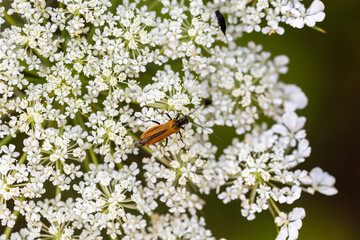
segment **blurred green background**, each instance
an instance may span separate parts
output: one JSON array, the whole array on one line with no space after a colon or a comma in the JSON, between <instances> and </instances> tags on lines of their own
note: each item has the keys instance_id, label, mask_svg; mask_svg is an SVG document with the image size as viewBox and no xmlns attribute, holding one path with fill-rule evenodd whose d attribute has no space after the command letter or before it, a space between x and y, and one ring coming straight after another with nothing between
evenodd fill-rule
<instances>
[{"instance_id":1,"label":"blurred green background","mask_svg":"<svg viewBox=\"0 0 360 240\"><path fill-rule=\"evenodd\" d=\"M329 197L319 194L311 195L305 194L291 206L304 207L307 212L298 239L335 240L351 240L360 239L360 217L359 184L360 137L359 117L360 103L360 5L360 0L322 0L325 5L326 19L319 25L329 33L323 34L307 27L301 30L287 28L284 36L255 34L246 35L243 39L243 45L252 40L264 46L264 50L270 52L274 55L285 54L290 57L289 72L285 76L281 76L282 81L295 84L301 87L309 99L308 107L298 113L307 117L306 128L312 151L311 156L299 168L310 170L315 166L319 166L325 171L336 177L336 186L339 191L337 195ZM207 198L208 202L204 210L208 226L217 238L224 237L230 240L237 239L259 240L274 239L277 235L272 216L266 211L258 215L254 221L248 221L241 216L239 202L225 205L214 197ZM230 130L223 134L219 133L223 139L231 141L229 136L234 134ZM311 0L303 2L309 6ZM288 210L285 206L281 206L281 210Z\"/></svg>"}]
</instances>

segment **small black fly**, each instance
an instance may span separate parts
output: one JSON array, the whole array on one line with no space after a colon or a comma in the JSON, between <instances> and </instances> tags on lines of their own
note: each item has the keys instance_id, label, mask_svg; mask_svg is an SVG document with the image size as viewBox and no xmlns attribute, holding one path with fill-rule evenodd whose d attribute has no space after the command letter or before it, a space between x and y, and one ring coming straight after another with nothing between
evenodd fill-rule
<instances>
[{"instance_id":1,"label":"small black fly","mask_svg":"<svg viewBox=\"0 0 360 240\"><path fill-rule=\"evenodd\" d=\"M203 103L206 107L212 105L212 99L211 98L207 98L205 99L204 99Z\"/></svg>"},{"instance_id":2,"label":"small black fly","mask_svg":"<svg viewBox=\"0 0 360 240\"><path fill-rule=\"evenodd\" d=\"M226 37L226 22L224 17L222 13L221 14L219 10L216 10L215 12L218 22L219 27L220 25L221 30L224 34Z\"/></svg>"}]
</instances>

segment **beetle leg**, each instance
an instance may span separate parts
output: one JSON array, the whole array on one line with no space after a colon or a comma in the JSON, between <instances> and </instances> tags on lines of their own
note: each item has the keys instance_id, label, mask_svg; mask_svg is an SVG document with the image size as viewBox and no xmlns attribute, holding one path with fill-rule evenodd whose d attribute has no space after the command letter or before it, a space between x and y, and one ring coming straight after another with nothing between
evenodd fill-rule
<instances>
[{"instance_id":1,"label":"beetle leg","mask_svg":"<svg viewBox=\"0 0 360 240\"><path fill-rule=\"evenodd\" d=\"M178 113L175 120L177 121L180 115L179 113Z\"/></svg>"},{"instance_id":2,"label":"beetle leg","mask_svg":"<svg viewBox=\"0 0 360 240\"><path fill-rule=\"evenodd\" d=\"M165 147L167 147L168 143L168 138L166 138L165 141Z\"/></svg>"},{"instance_id":3,"label":"beetle leg","mask_svg":"<svg viewBox=\"0 0 360 240\"><path fill-rule=\"evenodd\" d=\"M168 117L171 121L172 120L171 116L167 113L165 113Z\"/></svg>"},{"instance_id":4,"label":"beetle leg","mask_svg":"<svg viewBox=\"0 0 360 240\"><path fill-rule=\"evenodd\" d=\"M171 121L172 120L171 116L167 113L165 113L168 117ZM160 114L162 115L164 113L162 113L156 108L155 110Z\"/></svg>"},{"instance_id":5,"label":"beetle leg","mask_svg":"<svg viewBox=\"0 0 360 240\"><path fill-rule=\"evenodd\" d=\"M181 140L183 144L185 144L183 140L182 139L182 135L180 131L178 132L180 136L180 140Z\"/></svg>"}]
</instances>

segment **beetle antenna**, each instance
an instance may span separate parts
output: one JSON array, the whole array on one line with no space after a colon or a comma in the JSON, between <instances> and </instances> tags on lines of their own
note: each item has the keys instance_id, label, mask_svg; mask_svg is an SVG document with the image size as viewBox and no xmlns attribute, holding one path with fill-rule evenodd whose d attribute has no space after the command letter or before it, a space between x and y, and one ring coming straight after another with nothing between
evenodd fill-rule
<instances>
[{"instance_id":1,"label":"beetle antenna","mask_svg":"<svg viewBox=\"0 0 360 240\"><path fill-rule=\"evenodd\" d=\"M213 134L213 130L211 129L209 129L198 124L192 121L192 125L193 123L194 125L199 127L207 131L211 134Z\"/></svg>"},{"instance_id":2,"label":"beetle antenna","mask_svg":"<svg viewBox=\"0 0 360 240\"><path fill-rule=\"evenodd\" d=\"M193 109L193 111L192 111L188 114L189 116L199 109L201 106L202 105L198 106L197 108Z\"/></svg>"},{"instance_id":3,"label":"beetle antenna","mask_svg":"<svg viewBox=\"0 0 360 240\"><path fill-rule=\"evenodd\" d=\"M215 136L217 139L222 140L220 137L213 133L213 130L200 125L192 121L192 125L193 123L194 125L199 127L205 130L210 133L210 134Z\"/></svg>"}]
</instances>

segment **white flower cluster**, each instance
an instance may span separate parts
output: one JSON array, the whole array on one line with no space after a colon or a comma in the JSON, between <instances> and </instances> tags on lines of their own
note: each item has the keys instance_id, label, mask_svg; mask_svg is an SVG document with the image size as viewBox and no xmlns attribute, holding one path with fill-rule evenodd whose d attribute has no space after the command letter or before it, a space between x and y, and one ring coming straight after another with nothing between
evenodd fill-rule
<instances>
[{"instance_id":1,"label":"white flower cluster","mask_svg":"<svg viewBox=\"0 0 360 240\"><path fill-rule=\"evenodd\" d=\"M60 0L56 1L34 0L16 0L4 3L0 0L0 175L0 224L5 230L0 233L0 239L195 239L215 239L200 215L205 203L202 199L202 194L216 194L225 203L236 200L240 201L242 215L250 220L263 210L269 209L280 231L277 239L296 239L305 213L303 208L295 208L289 214L279 211L278 204L292 204L303 192L336 195L335 178L318 168L309 171L296 169L310 154L311 149L304 129L305 119L294 112L307 106L307 98L300 88L280 81L280 75L287 73L287 56L272 56L253 42L239 48L235 42L243 32L283 33L282 22L301 29L304 25L313 26L324 19L324 4L316 0L307 8L298 0L239 0L204 2L200 0L185 1L169 0L153 1L125 0L120 3L108 0ZM212 138L211 128L215 126L228 126L239 136L222 153L218 153L218 140ZM137 148L134 142L151 127L153 131L160 128L171 131L165 142ZM227 20L228 28L226 35L220 30L215 12L218 8ZM180 118L183 123L180 128L176 125Z\"/></svg>"},{"instance_id":2,"label":"white flower cluster","mask_svg":"<svg viewBox=\"0 0 360 240\"><path fill-rule=\"evenodd\" d=\"M240 142L238 138L233 141L233 145L224 150L224 154L220 158L218 162L211 163L217 165L216 171L214 171L208 175L208 179L213 182L222 182L226 188L219 194L219 198L225 203L237 199L241 200L242 215L249 220L255 219L255 213L268 209L274 214L280 214L275 202L291 204L300 197L303 191L313 194L317 190L322 193L328 195L336 194L337 190L333 187L335 179L319 168L315 168L308 173L306 170L294 169L298 164L303 162L310 155L311 150L308 140L305 139L306 133L302 128L305 122L305 117L299 117L293 112L288 112L283 115L281 123L276 124L269 128L265 126L254 128L251 133L245 134L244 139Z\"/></svg>"},{"instance_id":3,"label":"white flower cluster","mask_svg":"<svg viewBox=\"0 0 360 240\"><path fill-rule=\"evenodd\" d=\"M325 6L320 0L314 0L308 9L302 4L302 0L259 0L255 1L243 0L220 0L221 4L221 12L228 14L228 21L230 25L229 29L229 33L235 37L241 36L243 32L249 33L254 31L266 34L284 34L285 30L281 25L286 24L296 28L302 28L305 26L314 27L316 23L324 20L325 16L324 10ZM209 6L216 8L218 5L219 0L215 0L213 4L210 3Z\"/></svg>"}]
</instances>

